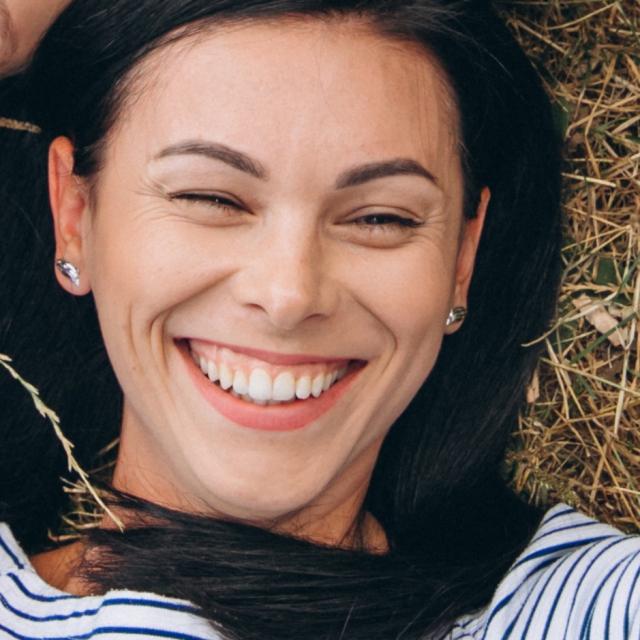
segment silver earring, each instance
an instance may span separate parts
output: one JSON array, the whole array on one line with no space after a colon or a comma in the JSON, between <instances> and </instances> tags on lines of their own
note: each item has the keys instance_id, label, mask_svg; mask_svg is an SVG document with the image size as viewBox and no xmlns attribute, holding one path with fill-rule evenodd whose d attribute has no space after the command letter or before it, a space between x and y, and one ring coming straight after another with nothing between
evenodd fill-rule
<instances>
[{"instance_id":1,"label":"silver earring","mask_svg":"<svg viewBox=\"0 0 640 640\"><path fill-rule=\"evenodd\" d=\"M467 314L467 308L459 306L454 308L450 310L449 314L446 320L446 327L456 323L461 322L464 320Z\"/></svg>"},{"instance_id":2,"label":"silver earring","mask_svg":"<svg viewBox=\"0 0 640 640\"><path fill-rule=\"evenodd\" d=\"M60 272L72 282L76 288L80 286L80 277L79 271L76 266L69 262L62 259L56 260L56 266Z\"/></svg>"}]
</instances>

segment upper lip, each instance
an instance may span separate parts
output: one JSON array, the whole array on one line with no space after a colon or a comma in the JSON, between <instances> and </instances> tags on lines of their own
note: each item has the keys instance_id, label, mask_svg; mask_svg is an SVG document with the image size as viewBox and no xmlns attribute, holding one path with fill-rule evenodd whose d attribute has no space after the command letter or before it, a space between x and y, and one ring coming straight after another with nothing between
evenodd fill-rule
<instances>
[{"instance_id":1,"label":"upper lip","mask_svg":"<svg viewBox=\"0 0 640 640\"><path fill-rule=\"evenodd\" d=\"M231 350L275 365L293 365L313 363L338 363L342 362L347 363L353 359L347 358L327 357L305 354L283 354L260 349L245 347L232 344L198 338L192 338L195 340ZM192 339L186 339L188 342Z\"/></svg>"}]
</instances>

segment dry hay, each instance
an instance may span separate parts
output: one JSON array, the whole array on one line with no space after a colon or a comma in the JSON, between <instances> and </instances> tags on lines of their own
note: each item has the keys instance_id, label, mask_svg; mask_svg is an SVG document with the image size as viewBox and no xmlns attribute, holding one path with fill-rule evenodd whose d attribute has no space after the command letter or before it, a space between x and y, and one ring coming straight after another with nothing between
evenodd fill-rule
<instances>
[{"instance_id":1,"label":"dry hay","mask_svg":"<svg viewBox=\"0 0 640 640\"><path fill-rule=\"evenodd\" d=\"M529 392L529 406L522 417L506 460L513 487L543 507L563 500L596 517L628 531L640 531L640 404L637 320L640 300L640 254L638 250L640 221L640 0L507 0L498 4L501 12L538 69L553 100L558 124L564 130L567 152L564 201L566 238L563 254L564 276L556 323L543 339L545 350Z\"/></svg>"}]
</instances>

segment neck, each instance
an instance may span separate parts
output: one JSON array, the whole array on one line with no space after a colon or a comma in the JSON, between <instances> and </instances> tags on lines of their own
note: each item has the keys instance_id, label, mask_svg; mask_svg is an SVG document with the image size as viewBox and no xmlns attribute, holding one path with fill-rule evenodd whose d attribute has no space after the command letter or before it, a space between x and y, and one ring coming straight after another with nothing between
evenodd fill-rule
<instances>
[{"instance_id":1,"label":"neck","mask_svg":"<svg viewBox=\"0 0 640 640\"><path fill-rule=\"evenodd\" d=\"M78 596L90 595L90 587L78 575L78 570L85 556L86 550L84 542L79 541L52 550L35 555L30 558L31 563L38 575L49 585L63 592Z\"/></svg>"}]
</instances>

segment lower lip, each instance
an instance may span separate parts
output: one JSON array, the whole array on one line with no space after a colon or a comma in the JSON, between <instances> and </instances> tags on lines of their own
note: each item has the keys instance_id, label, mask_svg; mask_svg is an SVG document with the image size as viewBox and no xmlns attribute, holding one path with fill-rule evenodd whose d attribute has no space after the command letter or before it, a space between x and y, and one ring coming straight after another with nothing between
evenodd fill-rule
<instances>
[{"instance_id":1,"label":"lower lip","mask_svg":"<svg viewBox=\"0 0 640 640\"><path fill-rule=\"evenodd\" d=\"M300 429L308 425L330 410L348 389L365 366L349 370L345 376L317 398L311 397L307 399L279 405L259 405L237 398L210 381L196 365L191 356L188 344L183 340L178 343L178 349L186 365L188 373L205 400L225 417L239 426L266 431L291 431Z\"/></svg>"}]
</instances>

